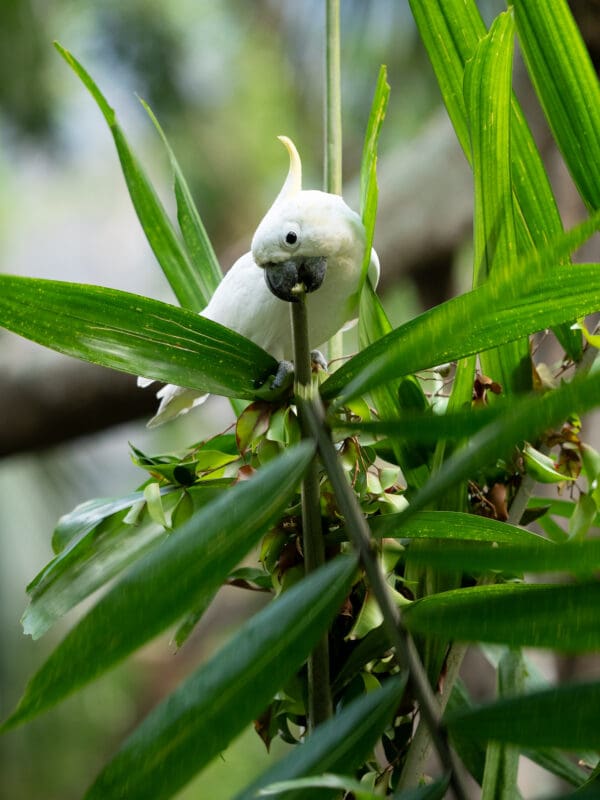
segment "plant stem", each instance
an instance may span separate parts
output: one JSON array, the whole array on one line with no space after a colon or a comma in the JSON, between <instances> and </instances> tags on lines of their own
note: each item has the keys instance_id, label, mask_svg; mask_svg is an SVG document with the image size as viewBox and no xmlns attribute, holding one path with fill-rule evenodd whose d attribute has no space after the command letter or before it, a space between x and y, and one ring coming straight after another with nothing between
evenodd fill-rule
<instances>
[{"instance_id":1,"label":"plant stem","mask_svg":"<svg viewBox=\"0 0 600 800\"><path fill-rule=\"evenodd\" d=\"M314 395L310 398L299 397L299 406L315 440L345 520L349 537L358 553L369 583L383 616L383 623L395 652L396 659L401 667L408 670L411 686L419 705L420 712L444 768L448 771L457 800L466 800L467 792L463 786L458 763L448 744L446 731L441 721L440 709L413 641L401 618L400 611L392 601L371 540L369 530L355 495L348 483L326 426L323 408L319 397Z\"/></svg>"},{"instance_id":2,"label":"plant stem","mask_svg":"<svg viewBox=\"0 0 600 800\"><path fill-rule=\"evenodd\" d=\"M326 32L325 55L324 130L324 190L330 193L342 195L342 128L341 95L340 40L340 23L339 0L326 0ZM335 361L343 357L343 334L337 333L330 340L328 346L328 361Z\"/></svg>"},{"instance_id":3,"label":"plant stem","mask_svg":"<svg viewBox=\"0 0 600 800\"><path fill-rule=\"evenodd\" d=\"M342 195L342 130L341 97L340 42L340 27L339 0L326 0L325 90L325 147L324 170L324 186L326 192Z\"/></svg>"},{"instance_id":4,"label":"plant stem","mask_svg":"<svg viewBox=\"0 0 600 800\"><path fill-rule=\"evenodd\" d=\"M303 549L306 575L311 573L325 562L325 557L320 508L320 492L317 459L313 458L302 482L301 496ZM309 733L331 716L333 711L330 686L328 637L326 633L310 655L308 661L308 694L307 725ZM298 302L290 303L295 365L295 382L294 387L297 398L310 398L312 393L312 379L311 360L308 336L307 316L304 287L297 294ZM303 437L311 437L304 416L299 404L299 414Z\"/></svg>"}]
</instances>

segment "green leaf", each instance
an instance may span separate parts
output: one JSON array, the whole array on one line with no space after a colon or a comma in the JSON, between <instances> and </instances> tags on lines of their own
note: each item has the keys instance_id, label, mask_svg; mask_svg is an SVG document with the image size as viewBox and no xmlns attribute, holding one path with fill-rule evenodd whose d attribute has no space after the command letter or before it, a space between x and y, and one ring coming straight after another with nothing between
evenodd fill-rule
<instances>
[{"instance_id":1,"label":"green leaf","mask_svg":"<svg viewBox=\"0 0 600 800\"><path fill-rule=\"evenodd\" d=\"M148 484L145 488L143 493L150 518L158 525L162 528L166 529L170 528L162 502L160 487L158 483L155 481Z\"/></svg>"},{"instance_id":2,"label":"green leaf","mask_svg":"<svg viewBox=\"0 0 600 800\"><path fill-rule=\"evenodd\" d=\"M108 514L71 541L36 577L27 588L31 601L22 618L24 632L37 639L61 617L76 605L163 541L167 535L164 525L152 518L143 499L143 493L139 491L128 505ZM221 490L197 485L185 491L171 488L161 490L163 510L170 525L174 525L183 503L187 498L196 510L219 496ZM127 509L136 509L135 519L131 520ZM113 509L117 503L112 503L103 508Z\"/></svg>"},{"instance_id":3,"label":"green leaf","mask_svg":"<svg viewBox=\"0 0 600 800\"><path fill-rule=\"evenodd\" d=\"M20 335L62 353L111 368L186 387L233 397L253 398L256 389L277 367L276 361L258 346L233 331L189 311L144 297L116 290L57 281L0 275L0 325Z\"/></svg>"},{"instance_id":4,"label":"green leaf","mask_svg":"<svg viewBox=\"0 0 600 800\"><path fill-rule=\"evenodd\" d=\"M145 101L140 98L142 104L156 128L165 146L171 165L174 177L174 187L179 225L191 260L197 272L198 280L202 285L202 294L206 305L223 277L220 265L192 197L191 192L172 149L163 130L151 109Z\"/></svg>"},{"instance_id":5,"label":"green leaf","mask_svg":"<svg viewBox=\"0 0 600 800\"><path fill-rule=\"evenodd\" d=\"M515 298L512 288L492 279L476 289L454 298L427 311L396 329L353 357L322 384L321 393L326 398L340 397L338 406L384 383L400 377L487 350L573 318L597 311L600 300L600 268L596 265L570 265L551 271L543 279L536 275L538 265L551 258L551 252L529 261L520 272L529 271L522 281L520 298ZM600 220L598 214L577 230L584 240ZM563 243L574 240L566 233ZM554 258L558 257L559 251L553 248Z\"/></svg>"},{"instance_id":6,"label":"green leaf","mask_svg":"<svg viewBox=\"0 0 600 800\"><path fill-rule=\"evenodd\" d=\"M404 417L409 414L416 399L419 409L430 408L418 381L410 375L399 381L395 381L376 388L371 393L373 402L380 417L389 420L398 420L398 424L403 430L406 426L403 421ZM361 292L359 322L359 340L362 347L370 345L391 331L392 327L378 297L367 279ZM423 470L418 469L420 448L406 446L398 436L391 439L391 445L396 461L401 467L409 487L422 485L424 479ZM413 390L411 394L411 406L406 400L406 393L400 390L408 386ZM420 444L420 439L414 440Z\"/></svg>"},{"instance_id":7,"label":"green leaf","mask_svg":"<svg viewBox=\"0 0 600 800\"><path fill-rule=\"evenodd\" d=\"M517 243L513 206L511 167L510 107L514 34L513 13L505 12L497 17L486 36L479 41L470 60L466 65L464 76L465 103L469 121L474 183L474 285L480 285L492 275L504 281L516 298L519 293ZM483 372L502 385L505 395L532 389L532 372L528 340L524 338L481 354Z\"/></svg>"},{"instance_id":8,"label":"green leaf","mask_svg":"<svg viewBox=\"0 0 600 800\"><path fill-rule=\"evenodd\" d=\"M503 543L512 547L518 545L536 547L545 552L551 546L546 540L530 531L499 521L461 512L447 511L420 511L405 520L405 513L376 516L369 520L371 532L374 538L431 539L499 543ZM445 552L448 544L441 542L432 546L429 550L440 549ZM472 545L463 547L465 551L472 551ZM428 553L427 543L423 542L423 546Z\"/></svg>"},{"instance_id":9,"label":"green leaf","mask_svg":"<svg viewBox=\"0 0 600 800\"><path fill-rule=\"evenodd\" d=\"M277 690L283 686L300 666L325 630L349 591L356 571L356 559L341 556L307 577L249 620L223 648L148 715L100 774L86 795L87 800L119 798L159 800L170 797L194 775L220 753L247 724L261 713Z\"/></svg>"},{"instance_id":10,"label":"green leaf","mask_svg":"<svg viewBox=\"0 0 600 800\"><path fill-rule=\"evenodd\" d=\"M393 796L393 800L444 800L447 796L447 792L449 784L449 777L447 777L429 784L413 788L395 792Z\"/></svg>"},{"instance_id":11,"label":"green leaf","mask_svg":"<svg viewBox=\"0 0 600 800\"><path fill-rule=\"evenodd\" d=\"M334 694L338 692L356 675L360 672L363 667L371 661L382 656L386 651L390 650L389 638L387 632L382 625L370 631L363 639L358 642L336 677L332 686L332 690Z\"/></svg>"},{"instance_id":12,"label":"green leaf","mask_svg":"<svg viewBox=\"0 0 600 800\"><path fill-rule=\"evenodd\" d=\"M95 100L111 131L131 198L144 232L153 251L178 300L183 307L199 312L205 306L208 299L204 293L204 284L197 269L192 263L181 244L173 227L145 172L132 151L122 130L117 122L115 113L91 77L74 56L57 42L54 42L56 49L79 78Z\"/></svg>"},{"instance_id":13,"label":"green leaf","mask_svg":"<svg viewBox=\"0 0 600 800\"><path fill-rule=\"evenodd\" d=\"M522 753L545 769L559 776L573 785L578 786L585 782L587 775L585 770L565 754L556 749L546 748L521 748ZM525 656L524 661L525 670L522 676L523 684L522 692L538 691L549 686L548 679L536 664L529 657ZM496 671L500 662L507 651L506 647L495 645L486 645L480 648L482 654ZM583 762L585 758L585 753L581 752L574 754L579 762ZM462 707L473 707L472 703L466 703ZM457 708L455 703L453 710Z\"/></svg>"},{"instance_id":14,"label":"green leaf","mask_svg":"<svg viewBox=\"0 0 600 800\"><path fill-rule=\"evenodd\" d=\"M294 795L298 798L307 797L306 793L297 791L304 789L326 789L342 791L347 794L349 791L356 800L380 800L381 795L376 795L365 789L363 785L355 779L345 775L338 775L325 773L318 776L279 781L261 789L259 793L260 797L278 796L282 795L286 798ZM310 797L331 797L331 792L320 793L310 792Z\"/></svg>"},{"instance_id":15,"label":"green leaf","mask_svg":"<svg viewBox=\"0 0 600 800\"><path fill-rule=\"evenodd\" d=\"M371 257L378 201L377 166L377 154L378 142L382 124L386 113L390 92L390 87L387 81L387 67L383 64L380 68L366 131L360 171L360 213L365 229L365 250L363 260L361 281L358 290L359 296L366 280Z\"/></svg>"},{"instance_id":16,"label":"green leaf","mask_svg":"<svg viewBox=\"0 0 600 800\"><path fill-rule=\"evenodd\" d=\"M600 683L582 683L566 685L503 700L465 712L446 715L445 720L452 735L456 733L477 740L490 740L513 743L529 747L558 747L571 751L584 748L600 749L600 729L597 712L600 705Z\"/></svg>"},{"instance_id":17,"label":"green leaf","mask_svg":"<svg viewBox=\"0 0 600 800\"><path fill-rule=\"evenodd\" d=\"M502 544L492 543L485 545L464 544L454 541L441 544L426 542L420 544L419 548L408 549L407 556L411 561L441 568L454 569L473 572L484 572L488 570L501 571L520 574L524 572L539 573L556 571L584 575L588 575L595 570L600 569L600 540L592 540L552 545L549 541L533 534L529 538L532 543L523 543L523 539L517 539L515 544Z\"/></svg>"},{"instance_id":18,"label":"green leaf","mask_svg":"<svg viewBox=\"0 0 600 800\"><path fill-rule=\"evenodd\" d=\"M105 519L121 510L130 508L137 503L143 502L143 492L138 491L124 497L118 498L100 498L87 501L81 504L60 518L52 535L52 549L57 555L66 548L69 543L78 541Z\"/></svg>"},{"instance_id":19,"label":"green leaf","mask_svg":"<svg viewBox=\"0 0 600 800\"><path fill-rule=\"evenodd\" d=\"M513 746L490 741L487 747L485 767L482 786L482 800L514 800L518 793L517 784L519 757L519 750ZM500 698L522 693L524 687L525 667L521 652L508 650L500 660L498 671L498 694Z\"/></svg>"},{"instance_id":20,"label":"green leaf","mask_svg":"<svg viewBox=\"0 0 600 800\"><path fill-rule=\"evenodd\" d=\"M571 382L541 396L534 393L517 402L507 404L498 418L472 437L466 445L452 454L442 467L412 500L410 506L404 513L406 517L428 506L436 497L484 467L497 463L498 458L509 457L514 446L526 439L534 439L538 435L563 421L574 411L585 411L598 405L600 396L600 373L589 377L577 377Z\"/></svg>"},{"instance_id":21,"label":"green leaf","mask_svg":"<svg viewBox=\"0 0 600 800\"><path fill-rule=\"evenodd\" d=\"M467 411L448 412L444 414L422 413L404 413L400 418L392 413L380 421L366 421L348 422L339 417L331 417L330 424L335 429L339 429L354 435L359 432L378 437L389 437L392 442L396 440L409 442L434 443L440 440L457 441L470 437L498 418L502 410L501 406L495 405L492 407L472 408Z\"/></svg>"},{"instance_id":22,"label":"green leaf","mask_svg":"<svg viewBox=\"0 0 600 800\"><path fill-rule=\"evenodd\" d=\"M558 471L555 466L555 462L547 455L539 451L526 442L522 452L523 457L527 473L533 477L536 481L543 483L561 483L565 481L573 480L575 479Z\"/></svg>"},{"instance_id":23,"label":"green leaf","mask_svg":"<svg viewBox=\"0 0 600 800\"><path fill-rule=\"evenodd\" d=\"M293 497L303 474L314 453L314 447L303 442L262 468L251 480L238 483L199 511L185 524L133 566L113 589L101 599L65 638L29 683L18 707L3 727L11 727L43 710L102 673L159 633L216 590L229 573L278 517Z\"/></svg>"},{"instance_id":24,"label":"green leaf","mask_svg":"<svg viewBox=\"0 0 600 800\"><path fill-rule=\"evenodd\" d=\"M569 536L575 539L583 539L594 522L598 511L594 498L587 494L582 492L575 506L575 509L569 521Z\"/></svg>"},{"instance_id":25,"label":"green leaf","mask_svg":"<svg viewBox=\"0 0 600 800\"><path fill-rule=\"evenodd\" d=\"M463 93L463 80L466 61L471 58L479 42L487 33L475 0L430 0L426 3L410 0L411 8L436 75L447 110L467 159L471 160L470 133ZM551 243L562 231L562 223L543 162L519 104L513 93L511 99L512 115L510 131L511 137L512 187L515 197L515 218L519 247L522 252L533 246L539 249ZM581 356L581 340L566 324L558 327L555 332L571 357L578 361Z\"/></svg>"},{"instance_id":26,"label":"green leaf","mask_svg":"<svg viewBox=\"0 0 600 800\"><path fill-rule=\"evenodd\" d=\"M171 287L181 305L194 311L201 311L209 300L205 296L203 281L178 238L174 228L147 175L131 149L123 131L119 125L114 111L92 78L75 57L57 42L53 42L55 47L95 100L110 129L117 151L130 197L149 244Z\"/></svg>"},{"instance_id":27,"label":"green leaf","mask_svg":"<svg viewBox=\"0 0 600 800\"><path fill-rule=\"evenodd\" d=\"M379 689L362 696L345 707L329 720L318 727L301 746L297 747L283 759L272 767L236 797L236 800L249 800L257 795L258 790L284 780L293 780L308 776L317 776L327 772L342 773L351 773L366 760L385 728L391 721L403 695L407 676L390 679ZM286 793L285 799L307 797L305 792Z\"/></svg>"},{"instance_id":28,"label":"green leaf","mask_svg":"<svg viewBox=\"0 0 600 800\"><path fill-rule=\"evenodd\" d=\"M597 622L600 611L600 583L583 583L574 585L539 585L511 584L473 587L455 590L423 598L404 609L403 618L408 629L428 636L461 641L478 641L502 643L514 647L526 646L551 648L563 652L585 652L600 648L600 627Z\"/></svg>"},{"instance_id":29,"label":"green leaf","mask_svg":"<svg viewBox=\"0 0 600 800\"><path fill-rule=\"evenodd\" d=\"M529 498L528 507L533 509L543 507L548 508L548 514L555 515L567 519L571 518L575 510L575 503L571 501L552 498L550 497L534 497ZM600 514L596 514L593 523L596 526L600 527Z\"/></svg>"},{"instance_id":30,"label":"green leaf","mask_svg":"<svg viewBox=\"0 0 600 800\"><path fill-rule=\"evenodd\" d=\"M600 207L600 88L595 69L567 3L562 0L548 0L543 5L531 0L515 0L514 5L517 28L527 67L558 146L586 205L592 210Z\"/></svg>"}]
</instances>

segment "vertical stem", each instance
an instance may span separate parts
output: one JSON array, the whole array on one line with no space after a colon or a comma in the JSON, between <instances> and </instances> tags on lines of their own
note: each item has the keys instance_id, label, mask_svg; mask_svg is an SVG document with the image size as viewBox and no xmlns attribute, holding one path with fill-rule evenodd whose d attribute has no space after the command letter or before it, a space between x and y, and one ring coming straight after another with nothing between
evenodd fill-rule
<instances>
[{"instance_id":1,"label":"vertical stem","mask_svg":"<svg viewBox=\"0 0 600 800\"><path fill-rule=\"evenodd\" d=\"M342 128L341 95L340 40L340 0L326 0L326 18L325 67L324 150L324 190L330 193L342 195ZM343 334L337 333L329 340L328 351L329 362L339 359L343 356Z\"/></svg>"},{"instance_id":2,"label":"vertical stem","mask_svg":"<svg viewBox=\"0 0 600 800\"><path fill-rule=\"evenodd\" d=\"M383 623L395 652L395 656L400 667L409 671L409 679L415 696L419 704L419 710L441 762L450 775L451 784L457 800L467 800L468 793L463 784L459 763L449 747L446 730L441 721L441 711L413 641L402 620L399 609L392 601L385 579L373 548L368 527L355 495L349 486L326 426L324 411L319 397L316 393L311 399L307 400L299 396L299 406L305 417L305 421L318 445L320 455L334 490L340 509L345 520L348 536L360 558L372 591L376 599L383 617Z\"/></svg>"},{"instance_id":3,"label":"vertical stem","mask_svg":"<svg viewBox=\"0 0 600 800\"><path fill-rule=\"evenodd\" d=\"M316 457L311 462L303 480L301 494L303 548L306 574L312 572L324 563L325 555L320 512L320 493L318 469ZM318 643L308 659L308 696L307 719L309 733L332 715L332 703L330 687L328 637L326 633ZM297 397L309 399L312 393L312 376L305 296L303 289L297 293L298 302L290 303L295 365L295 393ZM304 437L310 437L305 418L299 405L300 423Z\"/></svg>"},{"instance_id":4,"label":"vertical stem","mask_svg":"<svg viewBox=\"0 0 600 800\"><path fill-rule=\"evenodd\" d=\"M325 148L324 171L324 186L326 192L342 195L342 130L341 97L340 42L340 27L339 0L326 0L326 41L325 52L326 56L325 69Z\"/></svg>"}]
</instances>

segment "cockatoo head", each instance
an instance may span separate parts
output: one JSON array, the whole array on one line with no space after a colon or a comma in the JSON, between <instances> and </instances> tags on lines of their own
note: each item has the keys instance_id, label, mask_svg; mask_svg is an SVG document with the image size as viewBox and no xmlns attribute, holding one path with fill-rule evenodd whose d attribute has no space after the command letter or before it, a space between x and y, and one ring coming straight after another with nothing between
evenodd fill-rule
<instances>
[{"instance_id":1,"label":"cockatoo head","mask_svg":"<svg viewBox=\"0 0 600 800\"><path fill-rule=\"evenodd\" d=\"M317 290L323 282L327 269L332 269L339 259L361 257L364 244L364 230L358 215L349 208L340 196L314 190L302 191L302 170L300 158L292 141L287 137L279 136L288 151L290 159L289 173L279 194L255 232L251 246L253 258L258 266L264 268L266 281L271 291L283 300L293 301L297 299L292 290L298 283L304 284L305 291L310 292Z\"/></svg>"}]
</instances>

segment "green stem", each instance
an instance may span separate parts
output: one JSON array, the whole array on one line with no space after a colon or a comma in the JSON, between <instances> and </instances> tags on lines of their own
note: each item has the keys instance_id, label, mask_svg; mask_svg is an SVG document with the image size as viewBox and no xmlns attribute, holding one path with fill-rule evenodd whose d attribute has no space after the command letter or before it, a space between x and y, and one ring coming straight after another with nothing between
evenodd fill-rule
<instances>
[{"instance_id":1,"label":"green stem","mask_svg":"<svg viewBox=\"0 0 600 800\"><path fill-rule=\"evenodd\" d=\"M323 408L319 397L314 395L310 398L299 397L299 407L318 446L320 455L333 487L341 511L345 519L348 535L358 553L369 583L383 616L383 623L395 652L395 657L402 669L408 669L412 689L418 702L421 716L429 730L429 734L444 767L450 775L453 788L458 800L466 800L468 795L462 783L458 763L448 744L446 731L441 721L440 709L413 641L401 618L400 611L392 600L371 541L369 530L355 495L349 485L326 426Z\"/></svg>"},{"instance_id":2,"label":"green stem","mask_svg":"<svg viewBox=\"0 0 600 800\"><path fill-rule=\"evenodd\" d=\"M324 190L330 193L342 195L342 128L341 95L340 40L340 21L339 0L326 0L326 18L325 71L324 146ZM337 333L330 340L328 346L328 357L330 362L340 359L343 355L343 334Z\"/></svg>"},{"instance_id":3,"label":"green stem","mask_svg":"<svg viewBox=\"0 0 600 800\"><path fill-rule=\"evenodd\" d=\"M316 457L310 464L302 483L301 495L303 548L306 575L315 570L325 562L325 556L320 509L320 492L318 468ZM330 685L328 637L326 633L308 658L308 697L307 720L309 733L332 715L333 710ZM312 391L312 375L305 295L303 290L297 294L298 302L290 303L295 365L295 393L298 398L310 398ZM302 410L299 404L299 414L303 437L310 437Z\"/></svg>"},{"instance_id":4,"label":"green stem","mask_svg":"<svg viewBox=\"0 0 600 800\"><path fill-rule=\"evenodd\" d=\"M326 57L325 69L326 73L325 82L325 142L324 181L325 191L336 194L342 195L342 130L341 97L340 42L340 27L339 0L326 0L326 45L325 49Z\"/></svg>"}]
</instances>

